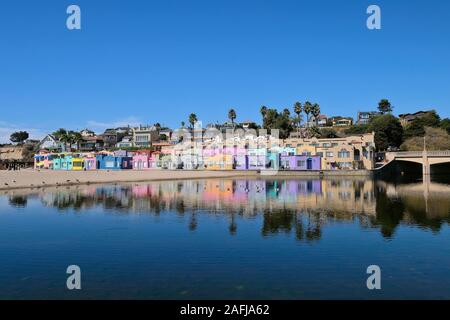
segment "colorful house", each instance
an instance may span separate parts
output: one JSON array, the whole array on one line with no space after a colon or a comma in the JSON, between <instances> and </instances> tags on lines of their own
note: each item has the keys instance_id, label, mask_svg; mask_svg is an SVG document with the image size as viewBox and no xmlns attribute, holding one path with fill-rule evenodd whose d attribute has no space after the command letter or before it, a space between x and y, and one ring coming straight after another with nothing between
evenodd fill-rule
<instances>
[{"instance_id":1,"label":"colorful house","mask_svg":"<svg viewBox=\"0 0 450 320\"><path fill-rule=\"evenodd\" d=\"M216 154L218 155L211 156L204 159L204 165L206 170L233 170L234 164L234 157L228 154Z\"/></svg>"},{"instance_id":2,"label":"colorful house","mask_svg":"<svg viewBox=\"0 0 450 320\"><path fill-rule=\"evenodd\" d=\"M72 170L73 166L73 159L72 155L68 154L57 154L53 159L53 170Z\"/></svg>"},{"instance_id":3,"label":"colorful house","mask_svg":"<svg viewBox=\"0 0 450 320\"><path fill-rule=\"evenodd\" d=\"M266 169L267 161L267 150L264 148L252 148L248 149L248 157L249 169L252 170L259 170Z\"/></svg>"},{"instance_id":4,"label":"colorful house","mask_svg":"<svg viewBox=\"0 0 450 320\"><path fill-rule=\"evenodd\" d=\"M44 153L46 154L39 154L34 156L34 168L37 169L52 169L53 167L53 161L54 155L52 154L48 154Z\"/></svg>"},{"instance_id":5,"label":"colorful house","mask_svg":"<svg viewBox=\"0 0 450 320\"><path fill-rule=\"evenodd\" d=\"M284 155L280 155L280 168L284 170L321 170L321 156L310 156L296 155L292 156Z\"/></svg>"},{"instance_id":6,"label":"colorful house","mask_svg":"<svg viewBox=\"0 0 450 320\"><path fill-rule=\"evenodd\" d=\"M237 155L233 156L233 168L236 170L248 170L249 168L249 159L247 155Z\"/></svg>"},{"instance_id":7,"label":"colorful house","mask_svg":"<svg viewBox=\"0 0 450 320\"><path fill-rule=\"evenodd\" d=\"M133 158L131 157L125 156L103 155L97 155L96 160L97 158L97 168L102 170L117 170L132 169L133 163Z\"/></svg>"},{"instance_id":8,"label":"colorful house","mask_svg":"<svg viewBox=\"0 0 450 320\"><path fill-rule=\"evenodd\" d=\"M97 160L95 156L89 156L85 158L84 159L84 170L96 170L97 168Z\"/></svg>"},{"instance_id":9,"label":"colorful house","mask_svg":"<svg viewBox=\"0 0 450 320\"><path fill-rule=\"evenodd\" d=\"M133 169L136 170L146 170L151 169L150 160L150 152L138 152L134 154L133 159Z\"/></svg>"},{"instance_id":10,"label":"colorful house","mask_svg":"<svg viewBox=\"0 0 450 320\"><path fill-rule=\"evenodd\" d=\"M280 166L280 156L278 152L268 152L267 155L266 162L267 160L266 167L268 169L275 170L279 170Z\"/></svg>"},{"instance_id":11,"label":"colorful house","mask_svg":"<svg viewBox=\"0 0 450 320\"><path fill-rule=\"evenodd\" d=\"M72 169L70 169L76 171L80 171L84 170L85 163L85 159L80 157L81 156L75 156L77 157L72 157Z\"/></svg>"}]
</instances>

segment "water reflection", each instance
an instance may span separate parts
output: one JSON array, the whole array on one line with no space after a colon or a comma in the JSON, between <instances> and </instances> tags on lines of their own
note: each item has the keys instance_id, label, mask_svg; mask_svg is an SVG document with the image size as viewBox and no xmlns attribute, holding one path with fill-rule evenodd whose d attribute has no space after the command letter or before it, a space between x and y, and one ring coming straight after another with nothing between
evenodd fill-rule
<instances>
[{"instance_id":1,"label":"water reflection","mask_svg":"<svg viewBox=\"0 0 450 320\"><path fill-rule=\"evenodd\" d=\"M199 226L198 214L226 215L229 221L228 230L232 236L239 232L238 218L251 219L259 215L262 217L261 234L266 237L278 234L294 234L299 241L316 241L322 238L324 225L341 221L357 223L364 228L377 228L385 238L393 238L398 227L402 224L415 226L439 232L443 224L449 222L450 210L450 186L438 183L393 184L381 181L355 179L279 180L252 180L212 179L204 180L170 181L134 184L48 188L29 191L19 190L4 192L8 197L10 205L17 208L25 208L31 199L39 199L44 206L56 208L61 211L73 210L80 213L93 208L101 207L113 214L146 214L159 215L171 212L187 217L187 227L194 232Z\"/></svg>"}]
</instances>

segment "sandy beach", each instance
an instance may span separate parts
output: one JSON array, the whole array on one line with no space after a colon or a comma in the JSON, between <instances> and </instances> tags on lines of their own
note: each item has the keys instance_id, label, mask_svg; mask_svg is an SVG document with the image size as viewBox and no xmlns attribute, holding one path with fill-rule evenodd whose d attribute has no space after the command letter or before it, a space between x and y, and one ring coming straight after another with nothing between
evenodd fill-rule
<instances>
[{"instance_id":1,"label":"sandy beach","mask_svg":"<svg viewBox=\"0 0 450 320\"><path fill-rule=\"evenodd\" d=\"M139 182L165 180L194 179L215 178L246 176L257 176L256 172L247 171L245 172L232 171L234 172L224 171L182 171L160 170L139 171L135 170L119 171L63 171L41 170L26 169L18 171L0 171L0 190L4 190L24 188L32 188L52 186L92 184L127 182Z\"/></svg>"}]
</instances>

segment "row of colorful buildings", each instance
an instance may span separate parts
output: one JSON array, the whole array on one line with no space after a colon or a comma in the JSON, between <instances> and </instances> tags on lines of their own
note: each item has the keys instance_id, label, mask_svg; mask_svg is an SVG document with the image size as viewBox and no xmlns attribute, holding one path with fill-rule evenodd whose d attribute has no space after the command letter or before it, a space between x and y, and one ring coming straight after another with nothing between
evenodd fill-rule
<instances>
[{"instance_id":1,"label":"row of colorful buildings","mask_svg":"<svg viewBox=\"0 0 450 320\"><path fill-rule=\"evenodd\" d=\"M53 153L45 152L35 155L35 168L40 169L65 170L142 170L161 169L210 170L353 170L363 169L372 170L374 165L374 134L365 134L346 138L324 139L292 139L280 140L265 136L255 137L234 137L230 139L223 140L215 138L200 142L185 142L174 145L168 144L161 146L157 151L141 150L132 152L120 150L112 152L104 151L97 153Z\"/></svg>"}]
</instances>

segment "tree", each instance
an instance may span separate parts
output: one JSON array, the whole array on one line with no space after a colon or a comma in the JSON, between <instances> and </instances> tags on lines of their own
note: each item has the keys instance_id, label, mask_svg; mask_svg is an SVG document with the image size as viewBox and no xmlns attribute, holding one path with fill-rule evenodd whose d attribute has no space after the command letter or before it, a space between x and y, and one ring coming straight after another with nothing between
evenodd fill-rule
<instances>
[{"instance_id":1,"label":"tree","mask_svg":"<svg viewBox=\"0 0 450 320\"><path fill-rule=\"evenodd\" d=\"M274 126L275 122L279 115L278 111L275 109L267 109L265 112L265 114L263 120L263 128L266 129L272 129Z\"/></svg>"},{"instance_id":2,"label":"tree","mask_svg":"<svg viewBox=\"0 0 450 320\"><path fill-rule=\"evenodd\" d=\"M162 134L159 135L159 140L162 141L167 141L168 137L166 136L168 135Z\"/></svg>"},{"instance_id":3,"label":"tree","mask_svg":"<svg viewBox=\"0 0 450 320\"><path fill-rule=\"evenodd\" d=\"M61 128L51 134L56 138L56 139L61 140L61 137L64 137L62 136L67 135L67 130L63 128Z\"/></svg>"},{"instance_id":4,"label":"tree","mask_svg":"<svg viewBox=\"0 0 450 320\"><path fill-rule=\"evenodd\" d=\"M308 135L311 139L313 137L317 138L321 138L322 136L321 132L318 127L314 126L307 128Z\"/></svg>"},{"instance_id":5,"label":"tree","mask_svg":"<svg viewBox=\"0 0 450 320\"><path fill-rule=\"evenodd\" d=\"M375 142L377 150L382 151L386 150L390 147L398 147L402 144L403 140L403 128L397 118L390 114L379 116L374 118L369 125L368 132L375 132Z\"/></svg>"},{"instance_id":6,"label":"tree","mask_svg":"<svg viewBox=\"0 0 450 320\"><path fill-rule=\"evenodd\" d=\"M428 113L420 117L416 118L409 124L405 130L405 140L410 138L420 136L418 137L423 137L425 134L425 128L428 127L438 128L441 124L440 118L436 111L433 110Z\"/></svg>"},{"instance_id":7,"label":"tree","mask_svg":"<svg viewBox=\"0 0 450 320\"><path fill-rule=\"evenodd\" d=\"M80 149L79 142L83 140L81 133L73 131L69 131L70 139L71 144L76 143L77 147L77 151L78 150Z\"/></svg>"},{"instance_id":8,"label":"tree","mask_svg":"<svg viewBox=\"0 0 450 320\"><path fill-rule=\"evenodd\" d=\"M185 126L185 122L183 121L181 121L181 127L184 128Z\"/></svg>"},{"instance_id":9,"label":"tree","mask_svg":"<svg viewBox=\"0 0 450 320\"><path fill-rule=\"evenodd\" d=\"M285 108L283 111L283 115L289 117L290 117L290 112L288 108Z\"/></svg>"},{"instance_id":10,"label":"tree","mask_svg":"<svg viewBox=\"0 0 450 320\"><path fill-rule=\"evenodd\" d=\"M449 135L450 133L450 119L448 118L446 118L441 121L440 126L442 129L446 130Z\"/></svg>"},{"instance_id":11,"label":"tree","mask_svg":"<svg viewBox=\"0 0 450 320\"><path fill-rule=\"evenodd\" d=\"M192 113L189 116L189 121L191 128L193 128L195 124L198 120L196 114Z\"/></svg>"},{"instance_id":12,"label":"tree","mask_svg":"<svg viewBox=\"0 0 450 320\"><path fill-rule=\"evenodd\" d=\"M261 106L260 111L260 112L262 116L263 124L264 122L267 114L268 108L266 106Z\"/></svg>"},{"instance_id":13,"label":"tree","mask_svg":"<svg viewBox=\"0 0 450 320\"><path fill-rule=\"evenodd\" d=\"M383 114L390 113L393 111L393 106L392 108L391 104L388 99L383 99L378 103L378 107L379 111Z\"/></svg>"},{"instance_id":14,"label":"tree","mask_svg":"<svg viewBox=\"0 0 450 320\"><path fill-rule=\"evenodd\" d=\"M361 134L368 133L369 131L369 125L355 125L345 130L345 134L351 135L354 134Z\"/></svg>"},{"instance_id":15,"label":"tree","mask_svg":"<svg viewBox=\"0 0 450 320\"><path fill-rule=\"evenodd\" d=\"M326 139L334 138L338 138L337 132L333 129L327 128L324 128L320 129L320 138L328 138Z\"/></svg>"},{"instance_id":16,"label":"tree","mask_svg":"<svg viewBox=\"0 0 450 320\"><path fill-rule=\"evenodd\" d=\"M70 151L71 137L69 133L69 132L62 133L62 130L58 135L58 140L64 143L65 147L65 149ZM69 149L68 147L69 144Z\"/></svg>"},{"instance_id":17,"label":"tree","mask_svg":"<svg viewBox=\"0 0 450 320\"><path fill-rule=\"evenodd\" d=\"M296 102L294 105L294 113L297 114L297 120L299 129L301 127L301 123L302 119L301 114L303 111L303 107L301 103L300 102Z\"/></svg>"},{"instance_id":18,"label":"tree","mask_svg":"<svg viewBox=\"0 0 450 320\"><path fill-rule=\"evenodd\" d=\"M236 113L234 109L230 109L228 112L228 117L231 121L233 125L234 123L235 118L236 120Z\"/></svg>"},{"instance_id":19,"label":"tree","mask_svg":"<svg viewBox=\"0 0 450 320\"><path fill-rule=\"evenodd\" d=\"M312 102L306 101L304 105L303 110L305 113L307 117L306 116L306 121L309 122L310 118L309 119L309 115L312 111L312 107L313 107L311 103Z\"/></svg>"},{"instance_id":20,"label":"tree","mask_svg":"<svg viewBox=\"0 0 450 320\"><path fill-rule=\"evenodd\" d=\"M23 142L29 138L29 136L28 132L24 131L19 131L11 134L10 139L13 143L23 144Z\"/></svg>"},{"instance_id":21,"label":"tree","mask_svg":"<svg viewBox=\"0 0 450 320\"><path fill-rule=\"evenodd\" d=\"M321 112L319 104L315 103L312 107L311 112L314 117L315 121L315 124L317 127L318 123L318 119L320 115Z\"/></svg>"},{"instance_id":22,"label":"tree","mask_svg":"<svg viewBox=\"0 0 450 320\"><path fill-rule=\"evenodd\" d=\"M290 133L293 129L291 120L290 115L285 112L280 113L275 109L267 109L265 113L263 124L263 128L268 130L275 129L279 130L279 137L282 139L288 138Z\"/></svg>"}]
</instances>

